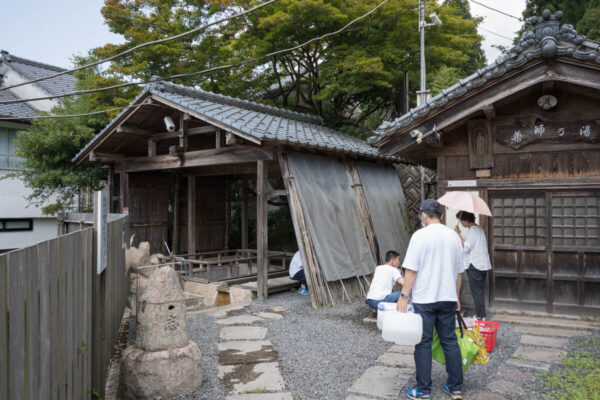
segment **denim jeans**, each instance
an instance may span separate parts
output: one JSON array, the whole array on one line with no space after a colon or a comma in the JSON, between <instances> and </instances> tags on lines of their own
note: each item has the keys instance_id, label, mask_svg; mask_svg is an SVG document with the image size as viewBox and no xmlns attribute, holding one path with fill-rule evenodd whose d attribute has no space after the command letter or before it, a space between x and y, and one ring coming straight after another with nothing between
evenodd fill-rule
<instances>
[{"instance_id":1,"label":"denim jeans","mask_svg":"<svg viewBox=\"0 0 600 400\"><path fill-rule=\"evenodd\" d=\"M417 388L421 393L430 394L432 385L431 377L433 329L435 328L438 334L444 353L446 361L446 370L448 374L447 386L451 391L462 390L463 377L461 355L455 332L455 317L457 302L444 301L440 302L425 304L420 304L414 303L415 312L421 315L423 322L423 332L421 342L415 346L414 356L416 368L416 374Z\"/></svg>"},{"instance_id":2,"label":"denim jeans","mask_svg":"<svg viewBox=\"0 0 600 400\"><path fill-rule=\"evenodd\" d=\"M397 291L391 293L384 298L385 299L379 300L367 299L366 302L370 307L376 310L377 310L378 304L382 302L387 302L394 303L398 302L398 300L400 296L401 291Z\"/></svg>"},{"instance_id":3,"label":"denim jeans","mask_svg":"<svg viewBox=\"0 0 600 400\"><path fill-rule=\"evenodd\" d=\"M291 279L294 280L298 281L303 285L306 287L307 285L307 283L304 270L302 269L296 273Z\"/></svg>"}]
</instances>

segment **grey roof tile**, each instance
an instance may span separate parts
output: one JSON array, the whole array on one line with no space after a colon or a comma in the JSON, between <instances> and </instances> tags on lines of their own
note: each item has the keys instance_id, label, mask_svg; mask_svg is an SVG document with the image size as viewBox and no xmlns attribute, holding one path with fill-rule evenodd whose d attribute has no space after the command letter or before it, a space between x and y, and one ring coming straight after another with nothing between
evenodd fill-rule
<instances>
[{"instance_id":1,"label":"grey roof tile","mask_svg":"<svg viewBox=\"0 0 600 400\"><path fill-rule=\"evenodd\" d=\"M11 117L30 118L34 117L38 115L36 111L30 106L26 103L14 103L10 104L0 104L0 117ZM5 91L0 91L0 100L14 100L18 99L13 93L8 90L3 90Z\"/></svg>"},{"instance_id":2,"label":"grey roof tile","mask_svg":"<svg viewBox=\"0 0 600 400\"><path fill-rule=\"evenodd\" d=\"M54 66L15 56L5 51L1 52L0 61L6 64L29 80L40 78L64 71L64 69ZM58 95L73 91L75 87L76 78L71 74L67 74L52 78L35 83L52 95Z\"/></svg>"}]
</instances>

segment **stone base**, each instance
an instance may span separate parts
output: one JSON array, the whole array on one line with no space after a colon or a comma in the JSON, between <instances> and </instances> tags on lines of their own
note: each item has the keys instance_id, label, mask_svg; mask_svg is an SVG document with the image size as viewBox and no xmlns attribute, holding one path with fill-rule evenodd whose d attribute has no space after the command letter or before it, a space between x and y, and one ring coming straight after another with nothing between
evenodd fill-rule
<instances>
[{"instance_id":1,"label":"stone base","mask_svg":"<svg viewBox=\"0 0 600 400\"><path fill-rule=\"evenodd\" d=\"M197 345L190 341L187 346L175 349L152 352L146 352L134 346L130 346L123 352L123 362L124 378L128 391L128 398L135 399L169 399L192 392L200 387L203 379L202 368L202 355Z\"/></svg>"}]
</instances>

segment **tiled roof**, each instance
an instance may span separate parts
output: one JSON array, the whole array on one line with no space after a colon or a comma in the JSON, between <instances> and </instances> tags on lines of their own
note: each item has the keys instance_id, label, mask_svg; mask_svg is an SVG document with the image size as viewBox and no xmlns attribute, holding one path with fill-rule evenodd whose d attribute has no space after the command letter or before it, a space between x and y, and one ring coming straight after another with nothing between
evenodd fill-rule
<instances>
[{"instance_id":1,"label":"tiled roof","mask_svg":"<svg viewBox=\"0 0 600 400\"><path fill-rule=\"evenodd\" d=\"M18 117L27 118L34 117L38 115L36 111L30 106L26 103L15 103L11 104L0 104L0 117ZM13 100L18 99L9 90L0 91L0 100Z\"/></svg>"},{"instance_id":2,"label":"tiled roof","mask_svg":"<svg viewBox=\"0 0 600 400\"><path fill-rule=\"evenodd\" d=\"M411 124L416 120L424 117L433 110L443 106L448 102L464 95L513 69L521 67L530 61L541 57L550 58L557 56L568 56L580 60L586 60L600 64L600 43L587 40L585 36L579 35L571 24L559 25L563 14L560 10L553 16L549 10L544 10L542 17L533 17L530 21L534 28L525 33L519 43L510 50L508 54L501 56L494 62L455 84L428 100L424 104L393 120L385 121L375 130L369 139L369 143L376 143L400 129Z\"/></svg>"},{"instance_id":3,"label":"tiled roof","mask_svg":"<svg viewBox=\"0 0 600 400\"><path fill-rule=\"evenodd\" d=\"M5 63L19 73L29 80L47 76L64 71L64 69L54 66L49 65L15 56L3 50L0 54L0 62ZM76 78L71 74L67 74L34 83L52 95L58 95L73 91L75 86Z\"/></svg>"},{"instance_id":4,"label":"tiled roof","mask_svg":"<svg viewBox=\"0 0 600 400\"><path fill-rule=\"evenodd\" d=\"M176 104L196 114L230 127L235 131L248 135L260 140L297 145L303 147L346 153L365 157L392 160L398 160L394 157L379 155L376 149L360 139L346 135L324 126L320 117L303 114L257 103L208 92L190 87L160 81L148 84L142 94L130 104L135 103L147 93L154 95ZM93 145L95 141L104 135L112 126L127 110L117 117L84 148L74 157L73 162L77 159Z\"/></svg>"}]
</instances>

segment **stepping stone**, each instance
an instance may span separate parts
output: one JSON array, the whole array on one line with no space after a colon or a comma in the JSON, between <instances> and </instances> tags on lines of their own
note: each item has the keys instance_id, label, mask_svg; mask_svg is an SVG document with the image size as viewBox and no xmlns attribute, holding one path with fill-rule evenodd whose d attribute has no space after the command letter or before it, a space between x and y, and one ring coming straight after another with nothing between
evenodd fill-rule
<instances>
[{"instance_id":1,"label":"stepping stone","mask_svg":"<svg viewBox=\"0 0 600 400\"><path fill-rule=\"evenodd\" d=\"M521 344L539 346L549 347L556 348L563 348L568 346L569 340L565 338L555 338L539 336L525 335L521 335Z\"/></svg>"},{"instance_id":2,"label":"stepping stone","mask_svg":"<svg viewBox=\"0 0 600 400\"><path fill-rule=\"evenodd\" d=\"M581 330L565 329L542 328L538 327L520 326L515 326L515 331L519 333L538 335L552 336L569 337L574 337L591 335L590 331Z\"/></svg>"},{"instance_id":3,"label":"stepping stone","mask_svg":"<svg viewBox=\"0 0 600 400\"><path fill-rule=\"evenodd\" d=\"M515 383L503 380L495 380L488 384L487 388L494 392L506 395L522 396L524 393L523 389L516 384Z\"/></svg>"},{"instance_id":4,"label":"stepping stone","mask_svg":"<svg viewBox=\"0 0 600 400\"><path fill-rule=\"evenodd\" d=\"M350 395L346 397L346 400L374 400L374 398L372 397L365 397L361 395L354 394L350 394Z\"/></svg>"},{"instance_id":5,"label":"stepping stone","mask_svg":"<svg viewBox=\"0 0 600 400\"><path fill-rule=\"evenodd\" d=\"M224 325L229 325L244 324L246 325L251 324L258 321L262 321L263 319L259 317L251 315L238 315L240 316L235 316L219 320L216 321L217 324Z\"/></svg>"},{"instance_id":6,"label":"stepping stone","mask_svg":"<svg viewBox=\"0 0 600 400\"><path fill-rule=\"evenodd\" d=\"M402 388L413 374L413 370L389 367L381 366L375 366L366 370L364 374L347 391L355 393L378 397L393 399L398 397Z\"/></svg>"},{"instance_id":7,"label":"stepping stone","mask_svg":"<svg viewBox=\"0 0 600 400\"><path fill-rule=\"evenodd\" d=\"M394 345L388 349L388 352L395 352L414 355L414 347L416 346L406 345Z\"/></svg>"},{"instance_id":8,"label":"stepping stone","mask_svg":"<svg viewBox=\"0 0 600 400\"><path fill-rule=\"evenodd\" d=\"M284 384L283 379L279 370L279 364L276 362L269 362L265 363L232 365L219 365L218 370L218 375L227 391L234 394L251 394L248 392L280 392L284 390Z\"/></svg>"},{"instance_id":9,"label":"stepping stone","mask_svg":"<svg viewBox=\"0 0 600 400\"><path fill-rule=\"evenodd\" d=\"M415 368L414 358L413 354L409 354L393 352L387 352L380 356L377 360L378 363L385 364L391 366L410 368Z\"/></svg>"},{"instance_id":10,"label":"stepping stone","mask_svg":"<svg viewBox=\"0 0 600 400\"><path fill-rule=\"evenodd\" d=\"M530 373L514 368L503 365L499 367L497 375L505 380L521 383L528 383L532 382L536 380L536 376Z\"/></svg>"},{"instance_id":11,"label":"stepping stone","mask_svg":"<svg viewBox=\"0 0 600 400\"><path fill-rule=\"evenodd\" d=\"M293 396L288 392L284 393L250 393L228 396L225 400L293 400Z\"/></svg>"},{"instance_id":12,"label":"stepping stone","mask_svg":"<svg viewBox=\"0 0 600 400\"><path fill-rule=\"evenodd\" d=\"M266 312L259 312L254 315L264 318L271 319L282 319L283 317L282 315L278 313Z\"/></svg>"},{"instance_id":13,"label":"stepping stone","mask_svg":"<svg viewBox=\"0 0 600 400\"><path fill-rule=\"evenodd\" d=\"M265 338L267 333L267 327L247 326L227 326L222 329L220 333L220 338L224 340L260 340Z\"/></svg>"},{"instance_id":14,"label":"stepping stone","mask_svg":"<svg viewBox=\"0 0 600 400\"><path fill-rule=\"evenodd\" d=\"M538 327L543 326L551 326L575 329L600 329L600 324L580 320L542 317L538 317L520 316L504 314L495 314L493 320L499 322L514 323L534 325Z\"/></svg>"},{"instance_id":15,"label":"stepping stone","mask_svg":"<svg viewBox=\"0 0 600 400\"><path fill-rule=\"evenodd\" d=\"M219 364L223 365L227 365L251 363L255 363L269 361L273 361L277 359L278 353L274 350L270 341L264 340L260 340L258 341L236 341L222 342L218 344L219 358Z\"/></svg>"},{"instance_id":16,"label":"stepping stone","mask_svg":"<svg viewBox=\"0 0 600 400\"><path fill-rule=\"evenodd\" d=\"M497 394L486 392L479 392L468 396L470 400L505 400L507 399Z\"/></svg>"},{"instance_id":17,"label":"stepping stone","mask_svg":"<svg viewBox=\"0 0 600 400\"><path fill-rule=\"evenodd\" d=\"M207 315L219 318L228 316L231 313L245 309L249 304L238 304L216 307L207 309L195 312L192 314L200 314Z\"/></svg>"},{"instance_id":18,"label":"stepping stone","mask_svg":"<svg viewBox=\"0 0 600 400\"><path fill-rule=\"evenodd\" d=\"M375 317L365 317L363 320L364 323L371 323L376 324L377 322L377 318Z\"/></svg>"},{"instance_id":19,"label":"stepping stone","mask_svg":"<svg viewBox=\"0 0 600 400\"><path fill-rule=\"evenodd\" d=\"M542 362L533 361L517 359L511 358L506 361L507 364L509 364L521 367L540 370L541 371L548 371L550 368L551 364Z\"/></svg>"},{"instance_id":20,"label":"stepping stone","mask_svg":"<svg viewBox=\"0 0 600 400\"><path fill-rule=\"evenodd\" d=\"M289 311L284 307L280 306L275 306L277 307L273 307L270 311L280 313Z\"/></svg>"},{"instance_id":21,"label":"stepping stone","mask_svg":"<svg viewBox=\"0 0 600 400\"><path fill-rule=\"evenodd\" d=\"M548 363L554 363L558 362L568 354L564 351L556 349L551 349L542 347L528 346L519 346L512 357L517 356L516 358L523 358L527 360L534 361L538 361Z\"/></svg>"}]
</instances>

